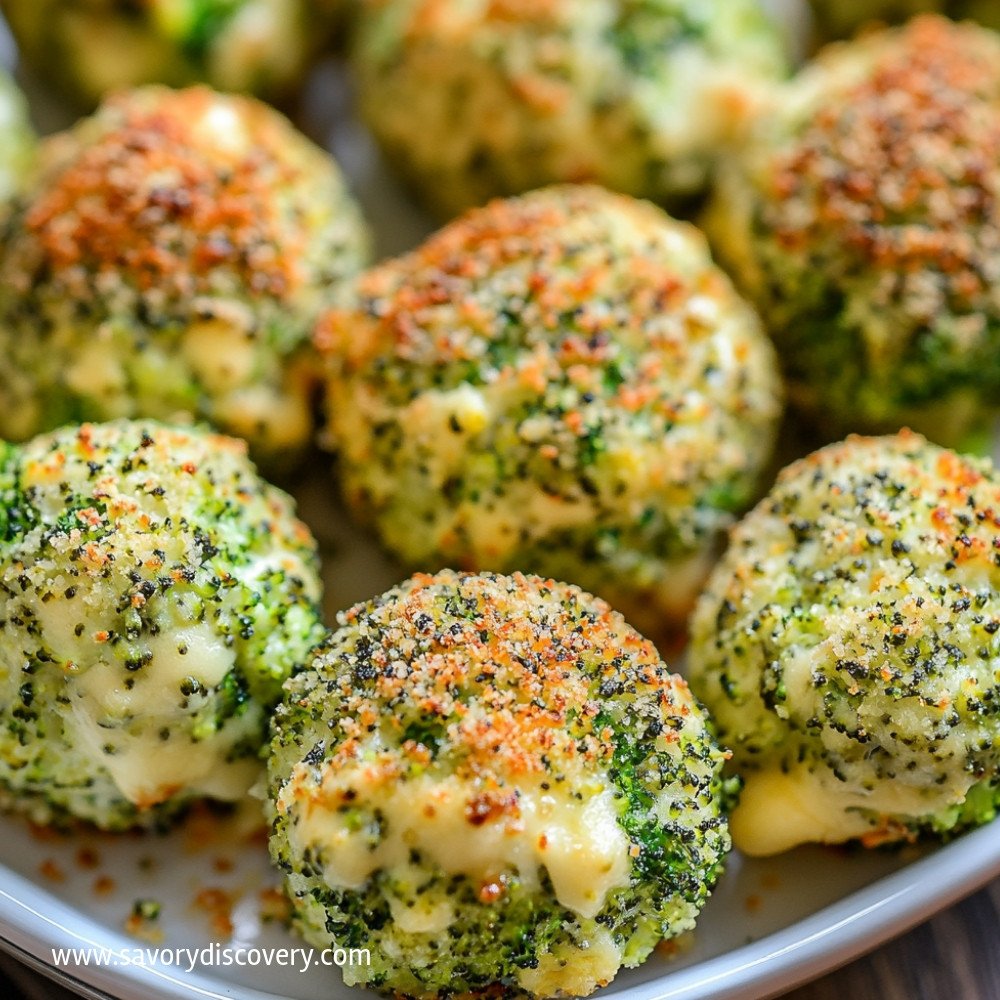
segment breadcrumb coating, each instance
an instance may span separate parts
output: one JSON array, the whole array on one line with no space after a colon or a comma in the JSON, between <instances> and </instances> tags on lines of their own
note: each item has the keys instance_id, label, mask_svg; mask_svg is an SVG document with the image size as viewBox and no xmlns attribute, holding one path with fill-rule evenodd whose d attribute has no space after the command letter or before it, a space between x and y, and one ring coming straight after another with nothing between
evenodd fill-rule
<instances>
[{"instance_id":1,"label":"breadcrumb coating","mask_svg":"<svg viewBox=\"0 0 1000 1000\"><path fill-rule=\"evenodd\" d=\"M751 110L765 100L772 83L784 76L786 65L779 29L763 15L758 0L555 0L363 0L354 56L362 112L391 162L444 217L490 199L558 182L594 182L634 195L674 201L702 190L718 151L738 135Z\"/></svg>"},{"instance_id":2,"label":"breadcrumb coating","mask_svg":"<svg viewBox=\"0 0 1000 1000\"><path fill-rule=\"evenodd\" d=\"M321 594L316 549L308 528L295 518L291 499L259 478L240 440L148 422L122 422L66 428L18 447L5 445L0 466L0 689L0 781L14 805L45 821L72 815L110 829L159 823L196 797L241 798L257 775L268 710L280 696L282 682L321 634L317 604Z\"/></svg>"},{"instance_id":3,"label":"breadcrumb coating","mask_svg":"<svg viewBox=\"0 0 1000 1000\"><path fill-rule=\"evenodd\" d=\"M57 275L75 269L119 276L123 284L134 283L139 294L157 293L168 298L212 294L235 284L259 296L291 297L306 284L303 255L306 233L293 227L275 193L297 181L303 164L279 155L288 125L264 106L248 102L229 105L210 90L198 88L172 93L165 91L115 96L104 107L105 125L95 143L70 133L55 141L48 152L52 183L41 188L24 213L25 236L36 243L38 253ZM209 142L212 127L232 127L238 114L243 134L235 141ZM98 282L79 285L80 298L104 299L108 291Z\"/></svg>"}]
</instances>

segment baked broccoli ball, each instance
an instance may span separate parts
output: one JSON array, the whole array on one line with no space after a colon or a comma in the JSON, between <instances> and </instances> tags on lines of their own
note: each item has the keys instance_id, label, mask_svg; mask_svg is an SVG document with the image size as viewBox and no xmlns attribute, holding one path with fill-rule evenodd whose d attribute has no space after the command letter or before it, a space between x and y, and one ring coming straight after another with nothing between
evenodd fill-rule
<instances>
[{"instance_id":1,"label":"baked broccoli ball","mask_svg":"<svg viewBox=\"0 0 1000 1000\"><path fill-rule=\"evenodd\" d=\"M194 416L249 440L256 456L272 460L304 445L311 435L311 385L300 357L318 313L333 301L365 258L368 243L360 216L333 161L273 111L251 99L223 96L201 87L178 91L154 87L115 96L77 127L45 142L40 173L0 231L0 435L15 441L71 421L141 416L173 421Z\"/></svg>"},{"instance_id":2,"label":"baked broccoli ball","mask_svg":"<svg viewBox=\"0 0 1000 1000\"><path fill-rule=\"evenodd\" d=\"M776 362L755 315L711 261L701 235L649 204L591 187L557 187L476 209L436 234L415 252L367 271L358 281L356 304L327 314L316 339L329 360L329 422L346 498L360 519L373 523L387 547L415 569L453 565L506 572L519 568L574 581L612 602L637 626L658 630L688 613L722 531L750 497L770 450L780 407Z\"/></svg>"},{"instance_id":3,"label":"baked broccoli ball","mask_svg":"<svg viewBox=\"0 0 1000 1000\"><path fill-rule=\"evenodd\" d=\"M0 214L6 210L5 203L21 186L34 161L35 147L35 136L29 123L26 102L16 85L4 71L0 70Z\"/></svg>"},{"instance_id":4,"label":"baked broccoli ball","mask_svg":"<svg viewBox=\"0 0 1000 1000\"><path fill-rule=\"evenodd\" d=\"M285 872L298 927L316 947L368 947L372 963L343 968L346 982L415 997L465 995L499 984L534 996L585 995L646 958L658 941L690 929L720 871L730 841L720 804L729 792L720 775L723 757L683 679L670 673L654 648L604 603L572 586L530 576L444 573L422 574L345 613L306 669L286 684L284 701L274 716L269 771L273 818L270 846L273 858Z\"/></svg>"},{"instance_id":5,"label":"baked broccoli ball","mask_svg":"<svg viewBox=\"0 0 1000 1000\"><path fill-rule=\"evenodd\" d=\"M750 854L771 854L807 841L836 843L858 838L870 845L928 834L949 836L993 819L1000 792L1000 478L988 462L965 458L905 431L891 438L854 438L825 448L785 469L773 490L733 532L729 551L714 572L693 616L689 678L718 725L720 741L732 748L746 787L731 820L735 844Z\"/></svg>"},{"instance_id":6,"label":"baked broccoli ball","mask_svg":"<svg viewBox=\"0 0 1000 1000\"><path fill-rule=\"evenodd\" d=\"M269 710L280 696L282 681L322 635L317 610L320 588L315 546L307 529L295 517L291 499L259 478L242 442L200 431L181 430L150 422L123 422L67 428L0 451L0 780L6 802L45 822L73 816L109 829L157 824L197 797L237 801L257 777Z\"/></svg>"},{"instance_id":7,"label":"baked broccoli ball","mask_svg":"<svg viewBox=\"0 0 1000 1000\"><path fill-rule=\"evenodd\" d=\"M323 32L318 32L312 9L315 0L0 0L0 6L19 45L21 57L80 104L94 105L110 92L153 82L181 86L202 81L226 91L247 91L274 98L286 96L299 85Z\"/></svg>"},{"instance_id":8,"label":"baked broccoli ball","mask_svg":"<svg viewBox=\"0 0 1000 1000\"><path fill-rule=\"evenodd\" d=\"M744 155L724 166L708 226L724 263L761 310L785 365L791 399L831 437L849 430L891 431L910 424L942 443L963 444L979 430L1000 386L1000 199L1000 35L927 15L901 29L886 31L830 49L790 87L780 113L762 121Z\"/></svg>"},{"instance_id":9,"label":"baked broccoli ball","mask_svg":"<svg viewBox=\"0 0 1000 1000\"><path fill-rule=\"evenodd\" d=\"M700 191L720 147L735 136L749 112L786 70L780 30L764 16L758 0L554 0L533 4L509 0L363 0L354 53L363 114L391 161L435 209L448 216L497 195L515 194L553 182L594 181L614 189L659 200L686 197Z\"/></svg>"}]
</instances>

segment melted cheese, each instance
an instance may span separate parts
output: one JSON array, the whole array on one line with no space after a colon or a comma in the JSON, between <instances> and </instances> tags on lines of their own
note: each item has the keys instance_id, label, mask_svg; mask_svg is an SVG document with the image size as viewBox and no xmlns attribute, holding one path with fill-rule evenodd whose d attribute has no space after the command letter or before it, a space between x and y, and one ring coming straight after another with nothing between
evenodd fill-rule
<instances>
[{"instance_id":1,"label":"melted cheese","mask_svg":"<svg viewBox=\"0 0 1000 1000\"><path fill-rule=\"evenodd\" d=\"M252 759L226 760L233 745L244 733L241 727L225 728L196 742L187 735L191 714L197 707L198 695L184 696L179 688L186 677L192 676L209 689L218 684L233 667L235 654L222 643L209 624L195 624L148 639L153 658L142 670L129 674L118 661L100 660L91 663L67 681L72 705L65 724L78 748L109 774L122 797L143 808L152 805L185 790L224 799L239 799L258 774L258 763ZM185 656L178 652L179 646L188 649Z\"/></svg>"},{"instance_id":2,"label":"melted cheese","mask_svg":"<svg viewBox=\"0 0 1000 1000\"><path fill-rule=\"evenodd\" d=\"M74 704L66 723L74 738L74 744L108 773L122 797L143 810L182 793L197 796L207 796L226 801L236 801L244 796L259 774L259 763L253 758L241 757L231 761L226 760L235 738L227 733L218 733L204 740L193 741L176 732L170 741L160 740L154 720L146 720L143 727L132 733L104 729L80 702ZM104 753L104 747L110 743L117 748L113 754Z\"/></svg>"},{"instance_id":3,"label":"melted cheese","mask_svg":"<svg viewBox=\"0 0 1000 1000\"><path fill-rule=\"evenodd\" d=\"M802 768L786 773L778 770L748 773L739 804L730 818L730 829L735 846L750 857L774 855L805 843L841 843L876 830L879 824L870 814L914 816L926 815L962 800L968 789L931 790L888 780L874 792L860 791L821 771L811 772Z\"/></svg>"},{"instance_id":4,"label":"melted cheese","mask_svg":"<svg viewBox=\"0 0 1000 1000\"><path fill-rule=\"evenodd\" d=\"M128 385L119 354L120 350L109 338L98 336L75 355L65 371L64 378L69 390L86 398L98 398L107 403L108 399L115 399L123 393Z\"/></svg>"},{"instance_id":5,"label":"melted cheese","mask_svg":"<svg viewBox=\"0 0 1000 1000\"><path fill-rule=\"evenodd\" d=\"M410 892L407 899L402 899L390 893L387 898L394 922L404 933L439 933L444 931L453 923L455 918L453 906L450 900ZM409 880L409 888L413 889L426 879L426 874L414 866L409 866L412 870L412 876ZM394 883L398 880L407 881L405 869L401 868L394 872Z\"/></svg>"},{"instance_id":6,"label":"melted cheese","mask_svg":"<svg viewBox=\"0 0 1000 1000\"><path fill-rule=\"evenodd\" d=\"M327 777L319 788L311 778L308 766L300 765L279 797L278 808L291 816L289 839L296 852L321 851L325 879L332 888L360 889L373 874L382 869L394 876L406 867L412 851L418 851L424 861L450 874L485 880L515 868L527 884L537 884L542 867L547 871L557 902L585 919L598 915L610 891L628 883L630 868L627 837L619 824L617 804L608 781L583 802L542 789L539 783L519 787L519 816L504 815L474 826L466 817L466 805L478 794L474 784L455 777L442 779L426 776L405 782L373 783L365 764L358 763ZM368 831L352 829L337 808L347 788L357 793L352 804L367 810L378 810L384 819L384 833L376 845L371 844ZM436 928L444 916L439 913L427 918Z\"/></svg>"},{"instance_id":7,"label":"melted cheese","mask_svg":"<svg viewBox=\"0 0 1000 1000\"><path fill-rule=\"evenodd\" d=\"M263 384L242 386L216 400L214 411L216 421L226 426L227 432L239 435L260 443L261 447L274 451L301 447L309 438L312 420L307 393L283 390Z\"/></svg>"},{"instance_id":8,"label":"melted cheese","mask_svg":"<svg viewBox=\"0 0 1000 1000\"><path fill-rule=\"evenodd\" d=\"M192 370L210 393L221 393L251 381L256 363L256 346L244 327L221 319L210 319L190 325L182 340L182 351Z\"/></svg>"},{"instance_id":9,"label":"melted cheese","mask_svg":"<svg viewBox=\"0 0 1000 1000\"><path fill-rule=\"evenodd\" d=\"M179 629L147 637L146 646L152 657L147 665L135 673L130 673L117 661L99 660L77 676L76 683L81 693L93 703L98 714L115 718L187 713L182 707L185 697L180 690L185 678L192 677L209 689L218 685L235 665L235 655L209 623L195 623Z\"/></svg>"}]
</instances>

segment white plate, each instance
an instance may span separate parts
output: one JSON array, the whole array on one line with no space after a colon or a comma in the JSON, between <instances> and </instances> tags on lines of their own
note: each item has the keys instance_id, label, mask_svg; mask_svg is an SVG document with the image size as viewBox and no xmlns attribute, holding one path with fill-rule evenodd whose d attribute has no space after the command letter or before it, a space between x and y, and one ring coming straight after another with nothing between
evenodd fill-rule
<instances>
[{"instance_id":1,"label":"white plate","mask_svg":"<svg viewBox=\"0 0 1000 1000\"><path fill-rule=\"evenodd\" d=\"M234 947L299 947L301 943L278 925L261 923L260 893L277 883L260 837L249 838L246 817L207 824L197 817L167 835L113 837L96 833L41 838L18 818L0 817L0 946L85 996L123 1000L195 1000L199 998L242 998L246 1000L362 1000L367 994L346 989L332 969L244 968L101 966L54 968L52 949L89 946L131 952L138 947L203 948L215 940ZM869 950L1000 875L1000 825L993 824L942 848L883 853L809 848L760 862L734 855L691 940L673 958L658 953L640 969L621 974L601 995L626 1000L738 1000L780 992ZM365 133L352 119L344 79L330 68L319 72L301 119L308 132L334 150L350 177L376 230L381 254L395 253L416 244L429 225L390 181ZM337 610L389 587L405 574L346 522L331 500L332 482L322 472L295 485L294 493L323 547L329 617ZM137 898L160 901L162 942L146 942L124 933L124 924ZM195 898L208 887L222 890L231 900L232 934L220 936ZM36 97L33 110L47 128L67 123L64 111ZM11 50L0 25L0 61L9 61ZM111 891L95 893L97 879L112 879Z\"/></svg>"},{"instance_id":2,"label":"white plate","mask_svg":"<svg viewBox=\"0 0 1000 1000\"><path fill-rule=\"evenodd\" d=\"M363 992L344 988L335 969L193 968L118 966L53 968L53 949L97 947L133 954L138 947L202 948L216 940L235 948L298 946L299 942L277 925L261 923L260 892L275 883L260 838L248 840L246 824L228 820L207 826L198 818L165 836L116 837L94 833L39 840L22 821L8 818L0 822L0 945L83 995L110 996L124 1000L189 1000L238 997L249 1000L363 1000ZM623 973L600 995L628 1000L734 1000L771 995L818 975L880 944L1000 874L1000 827L994 824L920 857L889 853L802 849L772 860L749 860L733 854L727 872L701 917L689 949L672 958L656 954L642 968ZM136 899L154 899L162 904L162 942L148 942L125 934L122 927ZM232 935L220 936L195 898L207 888L222 890L231 898ZM94 893L96 879L111 877L116 886L106 894ZM91 851L85 866L79 859L81 847Z\"/></svg>"}]
</instances>

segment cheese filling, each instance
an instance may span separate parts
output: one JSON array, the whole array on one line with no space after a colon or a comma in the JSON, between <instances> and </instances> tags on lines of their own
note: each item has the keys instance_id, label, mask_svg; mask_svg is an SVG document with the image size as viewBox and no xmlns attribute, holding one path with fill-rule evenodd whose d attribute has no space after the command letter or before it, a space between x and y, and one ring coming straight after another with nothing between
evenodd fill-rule
<instances>
[{"instance_id":1,"label":"cheese filling","mask_svg":"<svg viewBox=\"0 0 1000 1000\"><path fill-rule=\"evenodd\" d=\"M291 816L289 839L295 852L319 854L326 882L333 888L359 890L375 872L385 871L392 875L405 869L415 851L423 862L450 874L488 882L513 869L527 886L537 885L544 867L558 903L583 918L593 918L601 911L610 892L629 883L629 840L618 822L619 808L610 782L596 777L582 801L560 791L542 788L542 778L518 785L516 807L481 822L468 808L481 792L474 782L454 776L443 778L424 775L409 781L372 781L372 766L361 762L327 774L319 785L308 765L299 765L279 796L278 808ZM366 823L356 821L359 814L379 817L377 833ZM448 914L438 911L431 922L438 930Z\"/></svg>"},{"instance_id":2,"label":"cheese filling","mask_svg":"<svg viewBox=\"0 0 1000 1000\"><path fill-rule=\"evenodd\" d=\"M876 791L868 792L844 783L822 771L811 771L802 767L786 772L777 769L748 773L739 803L729 819L734 846L749 856L770 856L807 843L841 843L877 830L879 825L872 815L923 816L962 801L969 788L928 789L897 782L884 782Z\"/></svg>"},{"instance_id":3,"label":"cheese filling","mask_svg":"<svg viewBox=\"0 0 1000 1000\"><path fill-rule=\"evenodd\" d=\"M190 624L176 631L149 638L148 647L153 656L143 671L127 675L120 662L100 659L69 680L70 708L65 723L77 746L108 774L123 797L143 809L163 801L183 790L235 801L245 793L260 769L255 758L230 759L233 745L244 734L241 727L226 727L197 741L186 735L190 703L205 696L195 694L185 697L180 690L185 678L192 675L209 689L220 683L234 665L235 655L207 624Z\"/></svg>"}]
</instances>

